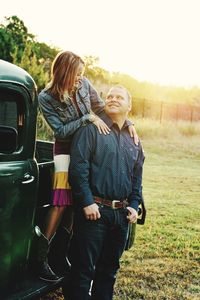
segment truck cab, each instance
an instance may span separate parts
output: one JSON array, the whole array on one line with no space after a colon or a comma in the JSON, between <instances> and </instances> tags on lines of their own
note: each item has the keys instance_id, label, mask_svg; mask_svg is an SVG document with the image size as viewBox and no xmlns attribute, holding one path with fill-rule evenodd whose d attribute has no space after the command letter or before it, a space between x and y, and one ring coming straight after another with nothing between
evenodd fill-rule
<instances>
[{"instance_id":1,"label":"truck cab","mask_svg":"<svg viewBox=\"0 0 200 300\"><path fill-rule=\"evenodd\" d=\"M43 293L55 288L57 284L48 284L38 279L34 274L34 226L39 224L43 215L45 210L43 208L48 206L48 196L50 192L51 182L51 174L53 166L52 148L54 144L46 142L36 141L36 130L38 107L37 90L36 85L32 77L24 70L6 61L0 60L0 267L0 287L1 299L31 299Z\"/></svg>"}]
</instances>

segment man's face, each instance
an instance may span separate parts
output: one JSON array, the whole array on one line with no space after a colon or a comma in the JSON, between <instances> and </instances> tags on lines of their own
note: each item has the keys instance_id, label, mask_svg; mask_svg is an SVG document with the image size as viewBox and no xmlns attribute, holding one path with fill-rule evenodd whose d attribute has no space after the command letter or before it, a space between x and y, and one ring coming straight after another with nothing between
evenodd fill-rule
<instances>
[{"instance_id":1,"label":"man's face","mask_svg":"<svg viewBox=\"0 0 200 300\"><path fill-rule=\"evenodd\" d=\"M127 92L123 88L117 87L113 87L115 88L111 88L106 98L105 105L105 112L109 115L117 114L118 115L127 115L128 113L131 109L131 104L130 104Z\"/></svg>"}]
</instances>

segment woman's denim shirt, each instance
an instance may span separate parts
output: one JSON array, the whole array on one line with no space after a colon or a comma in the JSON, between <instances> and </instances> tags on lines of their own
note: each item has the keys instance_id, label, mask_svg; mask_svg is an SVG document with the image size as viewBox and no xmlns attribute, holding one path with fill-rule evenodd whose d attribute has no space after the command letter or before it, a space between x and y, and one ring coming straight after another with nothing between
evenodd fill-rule
<instances>
[{"instance_id":1,"label":"woman's denim shirt","mask_svg":"<svg viewBox=\"0 0 200 300\"><path fill-rule=\"evenodd\" d=\"M50 95L46 89L43 89L39 94L38 98L40 107L42 111L44 117L54 133L54 137L58 140L67 140L71 139L75 131L80 127L85 125L89 122L89 118L91 111L100 116L104 114L104 102L99 96L97 92L87 78L83 77L81 81L80 85L76 92L76 101L79 108L82 114L81 118L76 106L71 98L69 97L63 102L57 100Z\"/></svg>"}]
</instances>

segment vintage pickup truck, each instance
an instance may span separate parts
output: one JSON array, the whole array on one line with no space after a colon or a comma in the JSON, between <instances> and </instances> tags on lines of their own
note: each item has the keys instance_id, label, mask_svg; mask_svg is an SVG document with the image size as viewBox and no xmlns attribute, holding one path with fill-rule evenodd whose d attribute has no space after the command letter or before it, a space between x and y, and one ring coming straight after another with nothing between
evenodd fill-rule
<instances>
[{"instance_id":1,"label":"vintage pickup truck","mask_svg":"<svg viewBox=\"0 0 200 300\"><path fill-rule=\"evenodd\" d=\"M38 108L37 91L36 85L32 77L24 70L10 63L0 60L0 299L12 300L19 299L39 299L40 296L59 287L64 279L62 277L57 283L48 283L38 279L34 271L34 255L37 245L35 231L35 226L40 225L49 206L48 201L50 197L51 189L51 179L53 168L53 143L45 141L36 141ZM139 222L144 223L144 208L142 218Z\"/></svg>"},{"instance_id":2,"label":"vintage pickup truck","mask_svg":"<svg viewBox=\"0 0 200 300\"><path fill-rule=\"evenodd\" d=\"M34 230L35 224L39 225L48 207L48 201L51 190L51 176L53 168L53 162L52 158L53 148L53 143L44 141L36 141L36 129L38 110L37 91L35 82L27 72L16 66L7 62L0 60L0 299L30 299L37 298L42 294L54 289L61 284L62 278L55 284L50 284L37 279L34 275L34 254L35 250L34 245L34 241L35 235Z\"/></svg>"}]
</instances>

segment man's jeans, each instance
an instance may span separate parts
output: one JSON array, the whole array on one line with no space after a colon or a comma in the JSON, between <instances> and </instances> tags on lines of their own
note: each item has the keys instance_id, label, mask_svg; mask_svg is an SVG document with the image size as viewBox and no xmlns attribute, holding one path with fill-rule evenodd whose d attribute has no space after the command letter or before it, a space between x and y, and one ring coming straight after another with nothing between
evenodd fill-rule
<instances>
[{"instance_id":1,"label":"man's jeans","mask_svg":"<svg viewBox=\"0 0 200 300\"><path fill-rule=\"evenodd\" d=\"M71 244L70 259L72 266L69 282L63 289L66 300L86 300L90 299L97 300L111 300L113 296L113 288L116 278L116 274L119 268L119 260L123 252L126 243L128 227L127 212L127 208L115 209L115 210L109 207L99 205L99 207L101 218L95 221L86 220L86 219L82 212L76 212L74 220L74 233Z\"/></svg>"}]
</instances>

